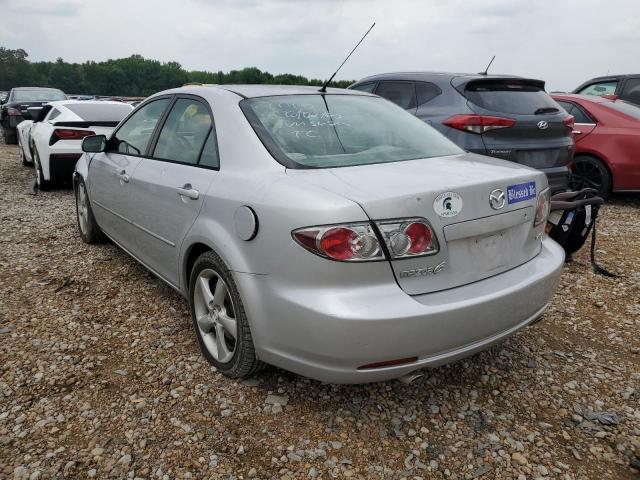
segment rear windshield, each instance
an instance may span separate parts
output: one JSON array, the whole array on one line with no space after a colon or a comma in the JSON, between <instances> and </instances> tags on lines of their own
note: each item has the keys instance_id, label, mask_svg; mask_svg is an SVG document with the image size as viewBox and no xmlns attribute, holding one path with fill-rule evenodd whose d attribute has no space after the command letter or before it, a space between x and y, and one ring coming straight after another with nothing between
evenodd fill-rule
<instances>
[{"instance_id":1,"label":"rear windshield","mask_svg":"<svg viewBox=\"0 0 640 480\"><path fill-rule=\"evenodd\" d=\"M82 119L86 121L115 121L119 122L121 120L133 110L132 106L124 103L121 104L79 103L67 104L64 106L77 115Z\"/></svg>"},{"instance_id":2,"label":"rear windshield","mask_svg":"<svg viewBox=\"0 0 640 480\"><path fill-rule=\"evenodd\" d=\"M543 90L536 86L524 83L492 82L470 83L465 89L464 94L468 100L481 108L495 112L504 113L530 115L544 113L553 113L559 111L559 107L553 99Z\"/></svg>"},{"instance_id":3,"label":"rear windshield","mask_svg":"<svg viewBox=\"0 0 640 480\"><path fill-rule=\"evenodd\" d=\"M327 168L402 161L432 157L461 154L462 150L431 127L392 103L378 97L349 95L314 94L252 98L242 101L240 105L254 129L271 154L282 164L291 168Z\"/></svg>"},{"instance_id":4,"label":"rear windshield","mask_svg":"<svg viewBox=\"0 0 640 480\"><path fill-rule=\"evenodd\" d=\"M631 117L640 120L640 107L630 103L620 100L615 101L606 103L607 106Z\"/></svg>"},{"instance_id":5,"label":"rear windshield","mask_svg":"<svg viewBox=\"0 0 640 480\"><path fill-rule=\"evenodd\" d=\"M38 89L32 89L30 90L14 90L12 94L12 101L22 102L35 101L43 102L52 101L66 100L66 96L63 92L58 90Z\"/></svg>"}]
</instances>

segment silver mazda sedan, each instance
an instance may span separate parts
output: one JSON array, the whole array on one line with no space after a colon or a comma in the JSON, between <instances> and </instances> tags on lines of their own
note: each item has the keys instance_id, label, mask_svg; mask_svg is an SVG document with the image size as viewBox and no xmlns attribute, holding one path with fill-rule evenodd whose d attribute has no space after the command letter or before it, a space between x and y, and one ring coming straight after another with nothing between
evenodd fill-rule
<instances>
[{"instance_id":1,"label":"silver mazda sedan","mask_svg":"<svg viewBox=\"0 0 640 480\"><path fill-rule=\"evenodd\" d=\"M74 177L80 235L89 244L107 237L188 299L197 340L206 359L225 375L243 378L267 363L327 382L360 383L401 377L419 369L447 363L486 348L539 319L554 292L564 260L563 250L544 234L550 196L545 175L533 169L497 159L466 153L431 127L385 99L353 90L257 85L234 86L189 86L155 94L135 109L109 136L86 137Z\"/></svg>"}]
</instances>

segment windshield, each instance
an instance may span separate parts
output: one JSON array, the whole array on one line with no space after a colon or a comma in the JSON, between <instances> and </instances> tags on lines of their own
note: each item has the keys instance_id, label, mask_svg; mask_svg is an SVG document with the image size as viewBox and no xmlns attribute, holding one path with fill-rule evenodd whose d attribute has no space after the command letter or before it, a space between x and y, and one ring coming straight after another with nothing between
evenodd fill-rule
<instances>
[{"instance_id":1,"label":"windshield","mask_svg":"<svg viewBox=\"0 0 640 480\"><path fill-rule=\"evenodd\" d=\"M533 85L522 82L492 82L471 82L465 89L464 94L468 100L484 109L501 113L532 115L542 113L554 113L559 111L558 105L545 91Z\"/></svg>"},{"instance_id":2,"label":"windshield","mask_svg":"<svg viewBox=\"0 0 640 480\"><path fill-rule=\"evenodd\" d=\"M402 161L464 153L461 149L431 127L392 103L380 98L372 96L316 94L267 97L261 97L244 100L239 104L258 135L271 154L282 164L291 168L327 168Z\"/></svg>"},{"instance_id":3,"label":"windshield","mask_svg":"<svg viewBox=\"0 0 640 480\"><path fill-rule=\"evenodd\" d=\"M20 102L37 101L44 102L53 101L66 100L66 96L61 90L37 89L32 89L28 90L14 90L11 100Z\"/></svg>"}]
</instances>

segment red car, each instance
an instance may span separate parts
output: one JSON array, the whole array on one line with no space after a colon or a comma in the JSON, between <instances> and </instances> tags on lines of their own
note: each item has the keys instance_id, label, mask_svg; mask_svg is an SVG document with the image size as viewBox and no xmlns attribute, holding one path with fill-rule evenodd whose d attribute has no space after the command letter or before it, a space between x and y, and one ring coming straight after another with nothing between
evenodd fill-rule
<instances>
[{"instance_id":1,"label":"red car","mask_svg":"<svg viewBox=\"0 0 640 480\"><path fill-rule=\"evenodd\" d=\"M597 96L569 94L553 94L552 97L571 115L575 117L574 135L575 145L575 153L572 165L572 185L574 189L589 187L596 188L605 199L613 191L640 191L640 107L622 100L612 100Z\"/></svg>"}]
</instances>

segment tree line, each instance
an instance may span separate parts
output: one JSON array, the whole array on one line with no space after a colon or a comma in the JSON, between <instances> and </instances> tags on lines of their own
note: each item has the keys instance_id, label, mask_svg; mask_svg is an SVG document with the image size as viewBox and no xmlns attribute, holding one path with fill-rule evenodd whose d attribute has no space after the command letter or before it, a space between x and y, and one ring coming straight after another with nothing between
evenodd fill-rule
<instances>
[{"instance_id":1,"label":"tree line","mask_svg":"<svg viewBox=\"0 0 640 480\"><path fill-rule=\"evenodd\" d=\"M178 62L162 62L146 58L137 54L126 58L114 59L99 62L69 63L60 58L55 61L30 62L26 51L22 49L10 49L0 46L0 90L8 90L13 87L26 86L33 86L58 88L69 94L83 94L113 96L146 96L159 91L180 86L190 82L220 84L278 84L301 85L323 85L324 79L309 79L301 75L287 74L274 75L254 67L249 67L238 70L212 72L208 71L187 71ZM331 81L331 87L345 88L354 81Z\"/></svg>"}]
</instances>

